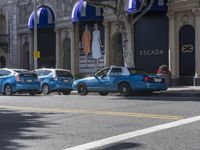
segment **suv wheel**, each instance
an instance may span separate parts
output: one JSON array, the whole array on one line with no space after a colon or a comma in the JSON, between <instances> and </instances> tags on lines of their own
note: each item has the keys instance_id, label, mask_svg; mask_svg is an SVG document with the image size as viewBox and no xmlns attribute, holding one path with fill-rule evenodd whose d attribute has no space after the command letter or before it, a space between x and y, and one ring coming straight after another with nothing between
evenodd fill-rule
<instances>
[{"instance_id":1,"label":"suv wheel","mask_svg":"<svg viewBox=\"0 0 200 150\"><path fill-rule=\"evenodd\" d=\"M11 85L7 84L4 88L4 95L5 95L9 96L13 94L12 92L12 88Z\"/></svg>"}]
</instances>

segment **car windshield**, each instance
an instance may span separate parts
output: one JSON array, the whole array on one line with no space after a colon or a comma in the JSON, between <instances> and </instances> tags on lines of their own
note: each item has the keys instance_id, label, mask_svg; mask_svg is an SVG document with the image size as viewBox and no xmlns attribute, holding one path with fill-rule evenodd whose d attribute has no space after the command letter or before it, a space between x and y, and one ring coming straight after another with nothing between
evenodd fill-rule
<instances>
[{"instance_id":1,"label":"car windshield","mask_svg":"<svg viewBox=\"0 0 200 150\"><path fill-rule=\"evenodd\" d=\"M71 73L68 71L57 70L56 72L56 76L59 77L73 77Z\"/></svg>"},{"instance_id":2,"label":"car windshield","mask_svg":"<svg viewBox=\"0 0 200 150\"><path fill-rule=\"evenodd\" d=\"M49 70L37 70L35 71L38 76L45 76L50 74L51 73L53 72Z\"/></svg>"},{"instance_id":3,"label":"car windshield","mask_svg":"<svg viewBox=\"0 0 200 150\"><path fill-rule=\"evenodd\" d=\"M139 68L128 68L128 69L131 75L132 73L132 75L135 74L145 74L147 73L143 71Z\"/></svg>"},{"instance_id":4,"label":"car windshield","mask_svg":"<svg viewBox=\"0 0 200 150\"><path fill-rule=\"evenodd\" d=\"M105 68L101 70L96 73L95 76L100 77L102 76L106 76L108 72L110 69L111 68Z\"/></svg>"}]
</instances>

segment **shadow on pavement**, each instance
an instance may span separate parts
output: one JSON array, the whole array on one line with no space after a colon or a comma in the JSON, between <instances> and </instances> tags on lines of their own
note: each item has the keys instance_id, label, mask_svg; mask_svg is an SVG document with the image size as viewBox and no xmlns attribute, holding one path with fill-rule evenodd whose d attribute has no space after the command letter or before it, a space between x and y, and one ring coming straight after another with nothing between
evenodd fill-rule
<instances>
[{"instance_id":1,"label":"shadow on pavement","mask_svg":"<svg viewBox=\"0 0 200 150\"><path fill-rule=\"evenodd\" d=\"M187 93L183 94L185 93L180 94L174 93L154 93L150 95L139 94L135 94L130 96L125 97L118 95L117 96L113 98L109 98L109 99L114 100L142 100L159 101L191 101L200 102L200 94L192 94L192 95Z\"/></svg>"},{"instance_id":2,"label":"shadow on pavement","mask_svg":"<svg viewBox=\"0 0 200 150\"><path fill-rule=\"evenodd\" d=\"M119 143L112 145L110 145L106 147L99 149L100 150L124 150L138 148L138 147L142 148L143 146L143 144L136 143L132 143L126 142L128 143Z\"/></svg>"},{"instance_id":3,"label":"shadow on pavement","mask_svg":"<svg viewBox=\"0 0 200 150\"><path fill-rule=\"evenodd\" d=\"M54 124L50 123L46 122L41 120L44 119L45 114L22 112L11 111L3 109L0 109L0 150L15 150L24 148L28 147L25 144L25 142L23 145L18 143L17 141L22 140L30 140L30 141L34 139L46 139L49 137L45 136L37 136L35 133L37 128L44 128ZM27 136L26 133L29 133Z\"/></svg>"}]
</instances>

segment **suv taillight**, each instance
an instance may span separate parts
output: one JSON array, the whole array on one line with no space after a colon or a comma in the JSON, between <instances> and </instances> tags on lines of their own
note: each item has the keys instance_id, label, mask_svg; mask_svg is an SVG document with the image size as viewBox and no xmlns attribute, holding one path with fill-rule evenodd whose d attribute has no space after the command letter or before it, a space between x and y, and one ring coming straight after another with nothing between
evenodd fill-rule
<instances>
[{"instance_id":1,"label":"suv taillight","mask_svg":"<svg viewBox=\"0 0 200 150\"><path fill-rule=\"evenodd\" d=\"M19 75L20 74L16 75L16 81L20 81L20 79Z\"/></svg>"},{"instance_id":2,"label":"suv taillight","mask_svg":"<svg viewBox=\"0 0 200 150\"><path fill-rule=\"evenodd\" d=\"M57 76L54 76L54 80L57 81L58 80Z\"/></svg>"}]
</instances>

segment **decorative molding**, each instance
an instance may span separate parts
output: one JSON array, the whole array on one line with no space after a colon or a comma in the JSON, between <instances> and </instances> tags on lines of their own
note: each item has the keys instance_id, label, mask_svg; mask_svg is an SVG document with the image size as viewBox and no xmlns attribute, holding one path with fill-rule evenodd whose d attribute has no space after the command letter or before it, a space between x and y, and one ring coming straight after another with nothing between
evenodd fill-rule
<instances>
[{"instance_id":1,"label":"decorative molding","mask_svg":"<svg viewBox=\"0 0 200 150\"><path fill-rule=\"evenodd\" d=\"M189 18L189 16L187 15L183 15L181 18L182 23L184 24L188 24Z\"/></svg>"},{"instance_id":2,"label":"decorative molding","mask_svg":"<svg viewBox=\"0 0 200 150\"><path fill-rule=\"evenodd\" d=\"M192 13L196 16L200 16L200 8L194 8L196 9L192 9Z\"/></svg>"},{"instance_id":3,"label":"decorative molding","mask_svg":"<svg viewBox=\"0 0 200 150\"><path fill-rule=\"evenodd\" d=\"M173 12L169 12L168 11L167 16L170 20L174 20L175 18L175 13Z\"/></svg>"},{"instance_id":4,"label":"decorative molding","mask_svg":"<svg viewBox=\"0 0 200 150\"><path fill-rule=\"evenodd\" d=\"M104 21L103 24L105 28L108 28L109 24L109 22L108 21Z\"/></svg>"}]
</instances>

